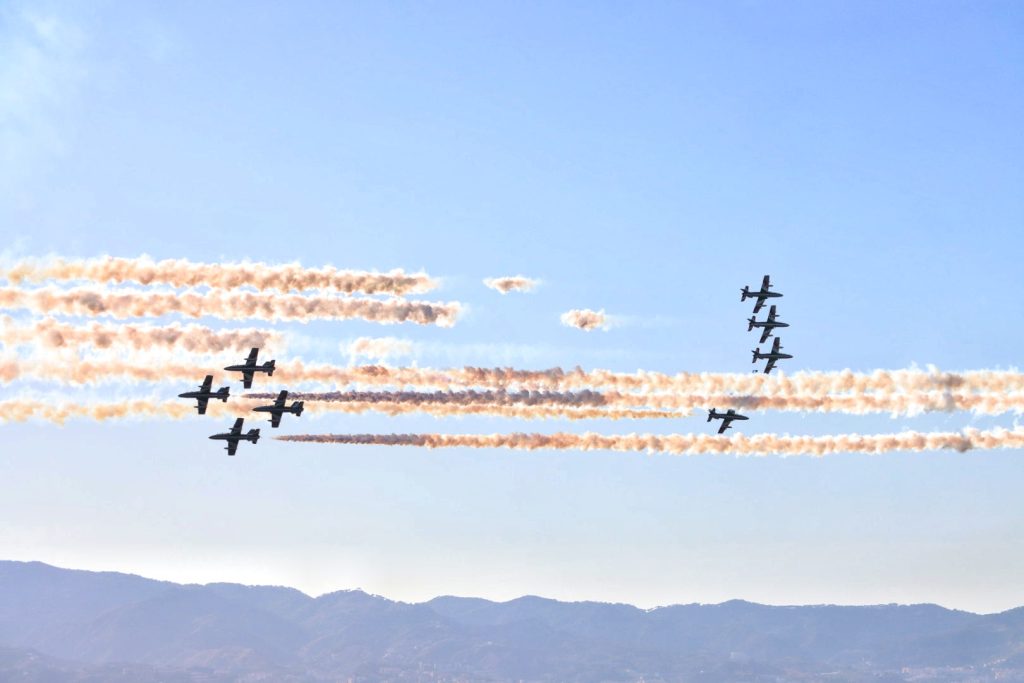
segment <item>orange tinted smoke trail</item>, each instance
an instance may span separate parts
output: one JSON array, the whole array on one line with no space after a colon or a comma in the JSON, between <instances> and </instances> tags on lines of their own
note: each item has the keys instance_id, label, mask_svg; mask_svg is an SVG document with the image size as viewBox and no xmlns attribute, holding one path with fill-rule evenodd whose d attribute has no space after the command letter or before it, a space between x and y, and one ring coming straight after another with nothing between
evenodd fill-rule
<instances>
[{"instance_id":1,"label":"orange tinted smoke trail","mask_svg":"<svg viewBox=\"0 0 1024 683\"><path fill-rule=\"evenodd\" d=\"M713 454L754 455L802 455L821 456L838 453L882 453L894 451L953 450L961 452L974 449L1024 448L1024 430L997 429L989 431L966 429L961 432L922 433L909 431L896 434L870 435L851 434L827 436L781 436L773 434L722 436L702 434L674 435L631 434L627 435L575 434L532 434L522 433L482 435L464 434L316 434L278 436L276 440L312 443L411 446L431 448L463 447L468 448L503 448L519 450L603 450L677 454L682 455Z\"/></svg>"},{"instance_id":2,"label":"orange tinted smoke trail","mask_svg":"<svg viewBox=\"0 0 1024 683\"><path fill-rule=\"evenodd\" d=\"M101 350L120 345L139 351L155 349L184 351L194 353L216 353L226 351L245 351L253 347L267 348L273 352L285 349L284 335L273 330L247 329L216 330L196 324L155 326L146 324L102 324L95 322L85 325L72 325L48 317L23 325L17 324L9 317L0 318L0 343L10 346L32 344L48 348L74 348L88 345Z\"/></svg>"},{"instance_id":3,"label":"orange tinted smoke trail","mask_svg":"<svg viewBox=\"0 0 1024 683\"><path fill-rule=\"evenodd\" d=\"M117 283L161 284L179 287L207 286L214 288L231 288L250 286L258 290L299 291L316 289L350 294L357 292L398 296L429 291L437 286L437 282L424 273L405 273L401 268L384 273L339 269L329 266L318 268L304 268L297 263L273 265L261 263L197 263L182 259L156 261L146 256L136 258L122 258L108 257L79 260L54 259L22 261L6 269L0 269L0 276L15 284L24 282L37 283L52 279L64 281L85 280L103 283Z\"/></svg>"},{"instance_id":4,"label":"orange tinted smoke trail","mask_svg":"<svg viewBox=\"0 0 1024 683\"><path fill-rule=\"evenodd\" d=\"M0 289L0 308L25 308L37 313L88 316L108 315L115 318L148 317L177 314L195 318L207 316L230 320L249 319L304 322L327 319L340 320L358 318L384 324L410 322L448 327L454 324L462 306L456 302L438 303L391 299L383 300L329 296L303 296L291 294L258 294L244 291L214 290L207 292L188 291L180 293L145 291L117 291L93 288L74 288L64 290L50 287L28 290L6 287Z\"/></svg>"}]
</instances>

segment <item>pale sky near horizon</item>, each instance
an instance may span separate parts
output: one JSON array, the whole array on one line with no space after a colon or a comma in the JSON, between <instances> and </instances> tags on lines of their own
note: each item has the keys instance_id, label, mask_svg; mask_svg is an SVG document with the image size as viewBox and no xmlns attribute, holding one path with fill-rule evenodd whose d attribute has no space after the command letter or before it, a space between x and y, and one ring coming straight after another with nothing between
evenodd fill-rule
<instances>
[{"instance_id":1,"label":"pale sky near horizon","mask_svg":"<svg viewBox=\"0 0 1024 683\"><path fill-rule=\"evenodd\" d=\"M417 364L748 372L755 341L738 290L771 272L781 298L788 371L936 366L948 370L1019 367L1024 326L1024 138L1024 6L1014 2L452 3L95 3L29 1L0 4L0 258L126 256L426 270L444 281L427 299L464 301L469 311L453 329L347 321L275 325L300 337L291 355L344 364L340 344L360 336L391 336L415 342ZM313 594L354 587L410 602L448 593L505 599L525 594L658 605L740 598L771 604L929 602L987 613L1024 604L1024 453L1015 450L755 459L600 453L393 449L289 444L266 439L230 458L204 437L224 426L212 420L0 424L0 558L130 572L177 581L287 584ZM704 432L705 420L571 423L369 415L302 418L301 429L320 432ZM943 413L909 417L759 413L739 431L819 434L1012 426L1019 417ZM0 384L0 399L26 392L49 396L172 396L191 387L115 383L88 390L36 383ZM572 308L605 309L619 324L590 334L562 326L558 316ZM482 285L483 278L516 274L542 279L536 292L503 296Z\"/></svg>"}]
</instances>

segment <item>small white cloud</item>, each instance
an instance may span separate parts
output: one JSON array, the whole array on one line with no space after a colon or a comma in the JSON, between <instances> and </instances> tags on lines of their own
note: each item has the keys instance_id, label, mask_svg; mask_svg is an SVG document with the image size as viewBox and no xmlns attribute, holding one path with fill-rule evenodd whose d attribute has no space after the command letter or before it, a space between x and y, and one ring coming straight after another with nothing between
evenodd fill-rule
<instances>
[{"instance_id":1,"label":"small white cloud","mask_svg":"<svg viewBox=\"0 0 1024 683\"><path fill-rule=\"evenodd\" d=\"M350 362L354 363L360 358L365 358L380 363L390 358L411 357L417 352L415 343L409 340L392 337L360 337L348 342L342 342L341 347L342 353L350 356Z\"/></svg>"},{"instance_id":2,"label":"small white cloud","mask_svg":"<svg viewBox=\"0 0 1024 683\"><path fill-rule=\"evenodd\" d=\"M597 329L607 331L611 327L613 322L603 309L596 311L589 309L574 309L560 315L562 324L570 327L574 327L586 331L591 331Z\"/></svg>"},{"instance_id":3,"label":"small white cloud","mask_svg":"<svg viewBox=\"0 0 1024 683\"><path fill-rule=\"evenodd\" d=\"M521 275L492 278L487 278L482 281L486 286L495 290L504 295L512 291L523 292L531 292L542 282L538 279L530 278Z\"/></svg>"}]
</instances>

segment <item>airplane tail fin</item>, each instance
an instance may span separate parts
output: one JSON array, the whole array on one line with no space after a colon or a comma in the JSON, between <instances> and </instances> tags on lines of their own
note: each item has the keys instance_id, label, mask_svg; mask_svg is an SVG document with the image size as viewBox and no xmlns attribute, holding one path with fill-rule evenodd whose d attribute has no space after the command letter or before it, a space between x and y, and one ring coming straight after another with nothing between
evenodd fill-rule
<instances>
[{"instance_id":1,"label":"airplane tail fin","mask_svg":"<svg viewBox=\"0 0 1024 683\"><path fill-rule=\"evenodd\" d=\"M229 387L222 387L218 393L218 397L223 402L227 402L229 395Z\"/></svg>"},{"instance_id":2,"label":"airplane tail fin","mask_svg":"<svg viewBox=\"0 0 1024 683\"><path fill-rule=\"evenodd\" d=\"M715 409L712 409L708 411L708 413L707 422L711 422L714 410Z\"/></svg>"},{"instance_id":3,"label":"airplane tail fin","mask_svg":"<svg viewBox=\"0 0 1024 683\"><path fill-rule=\"evenodd\" d=\"M260 429L256 428L250 430L246 436L246 439L250 441L255 444L260 437Z\"/></svg>"},{"instance_id":4,"label":"airplane tail fin","mask_svg":"<svg viewBox=\"0 0 1024 683\"><path fill-rule=\"evenodd\" d=\"M269 360L264 366L267 370L268 376L272 376L275 368L275 360Z\"/></svg>"},{"instance_id":5,"label":"airplane tail fin","mask_svg":"<svg viewBox=\"0 0 1024 683\"><path fill-rule=\"evenodd\" d=\"M304 402L300 401L293 404L293 408L296 416L301 416L304 408Z\"/></svg>"},{"instance_id":6,"label":"airplane tail fin","mask_svg":"<svg viewBox=\"0 0 1024 683\"><path fill-rule=\"evenodd\" d=\"M748 332L752 331L755 320L755 316L753 316L748 319Z\"/></svg>"},{"instance_id":7,"label":"airplane tail fin","mask_svg":"<svg viewBox=\"0 0 1024 683\"><path fill-rule=\"evenodd\" d=\"M744 286L742 290L741 291L741 302L745 301L750 295L748 286Z\"/></svg>"},{"instance_id":8,"label":"airplane tail fin","mask_svg":"<svg viewBox=\"0 0 1024 683\"><path fill-rule=\"evenodd\" d=\"M760 351L759 346L758 348L752 351L753 356L752 363L756 363L757 362Z\"/></svg>"}]
</instances>

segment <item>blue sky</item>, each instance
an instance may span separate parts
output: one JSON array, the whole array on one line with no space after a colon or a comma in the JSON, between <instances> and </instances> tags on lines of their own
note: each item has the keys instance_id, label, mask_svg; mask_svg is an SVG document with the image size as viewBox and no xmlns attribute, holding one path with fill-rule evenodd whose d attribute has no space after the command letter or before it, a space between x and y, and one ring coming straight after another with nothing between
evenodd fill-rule
<instances>
[{"instance_id":1,"label":"blue sky","mask_svg":"<svg viewBox=\"0 0 1024 683\"><path fill-rule=\"evenodd\" d=\"M418 363L747 372L753 341L737 291L771 272L780 292L790 370L874 369L933 364L948 370L1017 367L1023 331L1024 183L1024 12L1018 3L522 3L305 3L287 9L267 3L14 3L0 8L0 250L7 259L38 255L184 257L199 261L251 259L364 269L421 268L445 279L437 298L466 302L470 312L453 330L350 322L277 326L310 339L303 357L343 362L338 343L361 335L395 336L423 343ZM293 585L313 593L352 586L410 601L447 593L507 599L525 593L650 605L743 598L774 603L935 602L984 612L1024 604L1024 509L1019 452L899 454L809 460L310 447L265 441L229 460L206 441L211 421L0 426L0 556L194 581L233 580ZM704 422L575 424L369 416L311 419L316 431L701 431ZM818 434L1013 425L1014 416L934 415L896 418L764 413L742 430ZM585 333L558 325L562 311L601 307L623 323L607 332ZM519 273L544 280L537 293L502 297L479 283L484 277ZM179 393L178 386L109 385L115 395Z\"/></svg>"}]
</instances>

